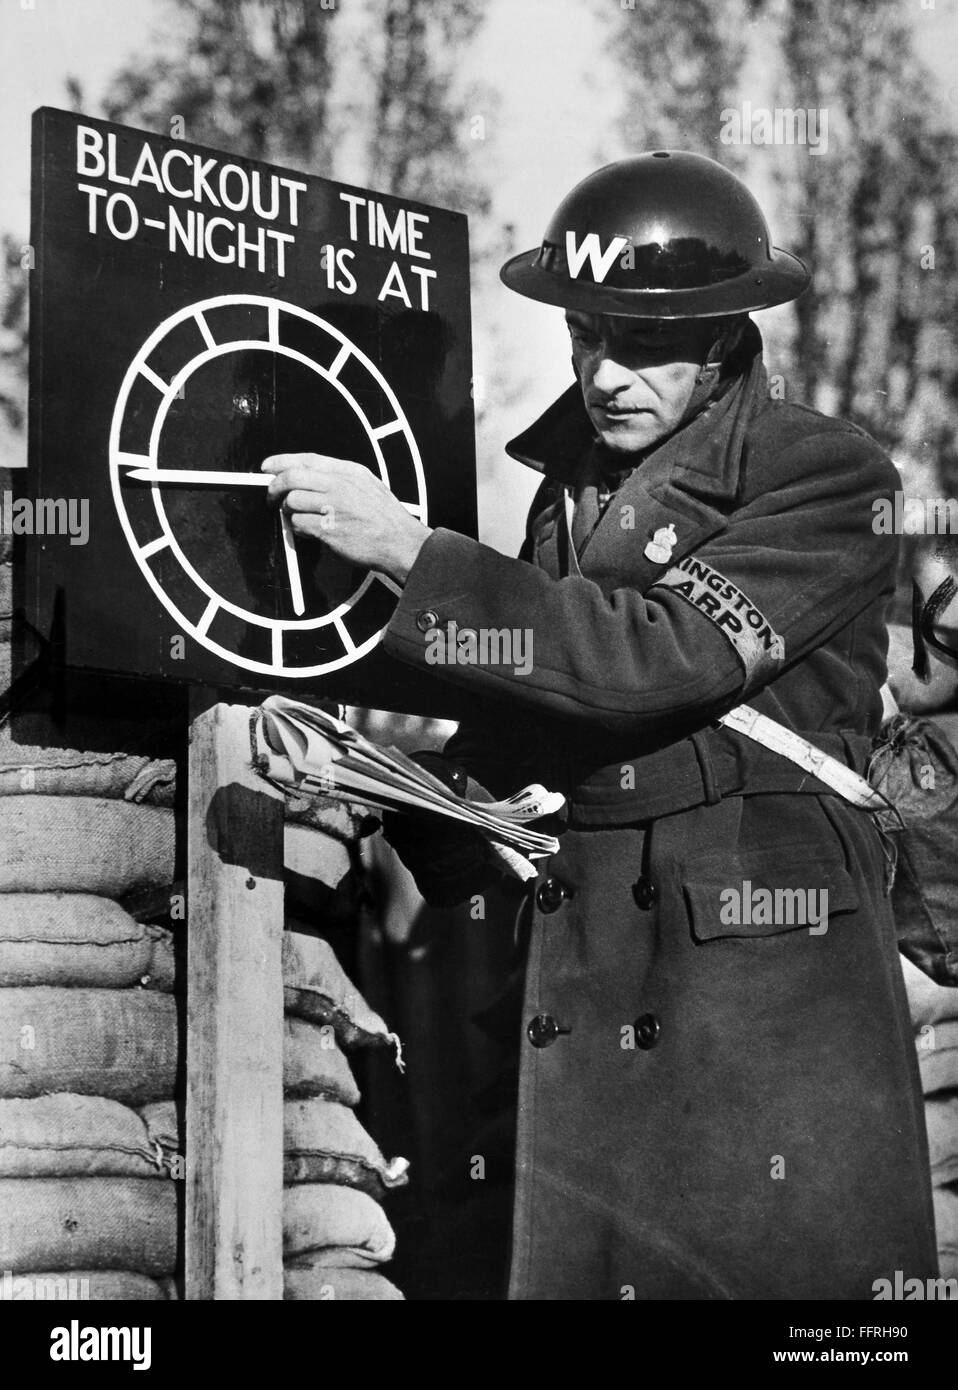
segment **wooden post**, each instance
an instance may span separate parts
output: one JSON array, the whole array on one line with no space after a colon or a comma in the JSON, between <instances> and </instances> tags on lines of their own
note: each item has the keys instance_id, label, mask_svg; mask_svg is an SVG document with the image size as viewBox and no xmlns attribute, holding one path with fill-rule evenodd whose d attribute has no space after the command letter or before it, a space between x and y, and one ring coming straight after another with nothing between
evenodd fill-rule
<instances>
[{"instance_id":1,"label":"wooden post","mask_svg":"<svg viewBox=\"0 0 958 1390\"><path fill-rule=\"evenodd\" d=\"M216 704L192 721L189 757L188 854L187 1163L185 1261L186 1299L282 1300L283 1024L282 966L284 797L250 771L249 707Z\"/></svg>"}]
</instances>

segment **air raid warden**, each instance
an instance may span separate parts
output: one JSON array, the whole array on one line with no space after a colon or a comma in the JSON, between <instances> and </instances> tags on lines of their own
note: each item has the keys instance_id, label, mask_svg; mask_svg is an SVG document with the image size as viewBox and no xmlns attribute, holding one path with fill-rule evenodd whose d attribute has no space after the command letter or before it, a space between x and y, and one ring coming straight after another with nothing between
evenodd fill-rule
<instances>
[{"instance_id":1,"label":"air raid warden","mask_svg":"<svg viewBox=\"0 0 958 1390\"><path fill-rule=\"evenodd\" d=\"M296 527L404 586L384 643L391 654L477 695L483 715L465 724L430 765L499 796L535 779L568 798L559 850L532 885L522 1050L511 1297L521 1299L871 1299L876 1279L935 1274L934 1232L921 1097L889 901L887 845L875 817L837 792L845 768L861 772L881 719L886 647L885 607L893 589L897 543L873 530L874 500L894 496L898 475L875 443L855 426L771 397L752 312L797 298L809 280L804 265L772 244L760 207L738 179L705 156L663 151L618 161L585 178L560 205L539 248L510 259L500 274L510 289L565 310L576 382L508 449L542 477L518 560L462 536L421 526L359 465L309 454L267 461ZM387 830L429 900L448 904L482 890L492 871L471 832L424 833L417 821L395 819ZM529 630L533 668L426 662L427 634L454 622L458 630ZM762 890L827 894L827 929L760 913L730 918L725 902ZM748 736L730 713L743 704L774 722ZM808 743L836 761L808 771Z\"/></svg>"}]
</instances>

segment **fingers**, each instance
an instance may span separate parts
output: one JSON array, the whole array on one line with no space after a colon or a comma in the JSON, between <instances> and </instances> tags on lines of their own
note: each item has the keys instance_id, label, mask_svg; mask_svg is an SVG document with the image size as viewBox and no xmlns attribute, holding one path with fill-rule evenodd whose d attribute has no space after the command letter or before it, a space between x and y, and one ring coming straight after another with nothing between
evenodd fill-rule
<instances>
[{"instance_id":1,"label":"fingers","mask_svg":"<svg viewBox=\"0 0 958 1390\"><path fill-rule=\"evenodd\" d=\"M356 466L349 461L309 452L272 455L265 459L261 465L261 471L278 473L297 466L312 467L329 470L339 465L350 467Z\"/></svg>"},{"instance_id":2,"label":"fingers","mask_svg":"<svg viewBox=\"0 0 958 1390\"><path fill-rule=\"evenodd\" d=\"M301 453L269 456L261 465L261 471L275 474L268 488L269 501L276 503L286 498L288 509L294 506L289 497L294 490L315 493L321 497L334 491L341 492L344 482L362 485L370 481L373 477L364 466L356 462L323 455Z\"/></svg>"},{"instance_id":3,"label":"fingers","mask_svg":"<svg viewBox=\"0 0 958 1390\"><path fill-rule=\"evenodd\" d=\"M286 511L290 513L310 513L327 514L334 509L327 490L315 490L311 488L293 485L280 498Z\"/></svg>"},{"instance_id":4,"label":"fingers","mask_svg":"<svg viewBox=\"0 0 958 1390\"><path fill-rule=\"evenodd\" d=\"M334 515L331 509L328 513L290 512L289 517L289 529L295 536L330 541L335 527Z\"/></svg>"},{"instance_id":5,"label":"fingers","mask_svg":"<svg viewBox=\"0 0 958 1390\"><path fill-rule=\"evenodd\" d=\"M269 485L267 498L274 503L282 502L293 490L304 490L318 495L328 490L331 479L329 469L323 467L324 460L312 455L275 455L266 459L261 466L261 471L275 474Z\"/></svg>"}]
</instances>

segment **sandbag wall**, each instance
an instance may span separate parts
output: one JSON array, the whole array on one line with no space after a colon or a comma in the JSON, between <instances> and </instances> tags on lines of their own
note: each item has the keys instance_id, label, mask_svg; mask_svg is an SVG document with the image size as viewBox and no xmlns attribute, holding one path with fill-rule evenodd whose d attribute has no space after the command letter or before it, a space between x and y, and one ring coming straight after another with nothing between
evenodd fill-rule
<instances>
[{"instance_id":1,"label":"sandbag wall","mask_svg":"<svg viewBox=\"0 0 958 1390\"><path fill-rule=\"evenodd\" d=\"M25 745L6 723L0 730L0 1298L66 1295L104 1300L158 1300L182 1296L185 1171L185 935L188 915L181 883L175 883L175 764L169 760L51 748L49 720L37 718L44 746ZM286 1298L397 1300L403 1296L379 1271L396 1244L381 1202L390 1188L406 1183L405 1160L387 1161L354 1114L360 1097L346 1053L357 1046L399 1047L344 974L310 920L284 937L284 1209L282 1213ZM315 810L311 826L288 827L299 857L298 878L339 866L344 831L338 824L332 863ZM11 614L9 557L0 557L0 694L8 689Z\"/></svg>"},{"instance_id":2,"label":"sandbag wall","mask_svg":"<svg viewBox=\"0 0 958 1390\"><path fill-rule=\"evenodd\" d=\"M105 893L57 891L55 860L46 852L41 891L31 891L29 865L39 859L25 836L49 823L32 796L0 799L0 825L24 851L0 867L0 1026L0 1269L38 1281L59 1274L96 1299L157 1299L177 1296L174 1278L182 1273L182 1201L186 1146L182 1126L182 995L175 994L174 941L170 929L137 921ZM381 1204L388 1190L407 1181L405 1160L387 1161L353 1113L360 1097L344 1048L399 1045L341 971L327 942L307 932L288 931L284 937L283 965L287 1012L284 1029L284 1241L287 1298L394 1299L402 1296L377 1270L394 1253L394 1235ZM60 843L78 888L110 887L79 872L75 838L129 819L122 805L77 796L64 815ZM154 851L165 839L172 867L172 823L149 819Z\"/></svg>"}]
</instances>

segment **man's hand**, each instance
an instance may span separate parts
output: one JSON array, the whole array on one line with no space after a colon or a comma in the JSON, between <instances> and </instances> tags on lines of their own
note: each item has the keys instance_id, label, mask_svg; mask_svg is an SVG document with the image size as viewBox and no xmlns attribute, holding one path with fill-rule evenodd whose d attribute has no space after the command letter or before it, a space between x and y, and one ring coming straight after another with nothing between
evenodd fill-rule
<instances>
[{"instance_id":1,"label":"man's hand","mask_svg":"<svg viewBox=\"0 0 958 1390\"><path fill-rule=\"evenodd\" d=\"M402 585L431 530L410 515L408 511L368 469L355 462L309 453L275 455L266 459L261 466L262 471L276 474L268 489L270 500L279 503L289 515L293 533L322 540L338 555L362 568L380 571Z\"/></svg>"},{"instance_id":2,"label":"man's hand","mask_svg":"<svg viewBox=\"0 0 958 1390\"><path fill-rule=\"evenodd\" d=\"M384 812L382 818L383 835L412 874L425 901L434 907L447 907L462 903L474 894L494 885L501 877L485 838L473 827L437 816L402 812ZM478 783L470 783L465 771L439 753L428 749L412 754L414 760L458 795L463 796L468 788L473 800L492 801L492 795Z\"/></svg>"}]
</instances>

